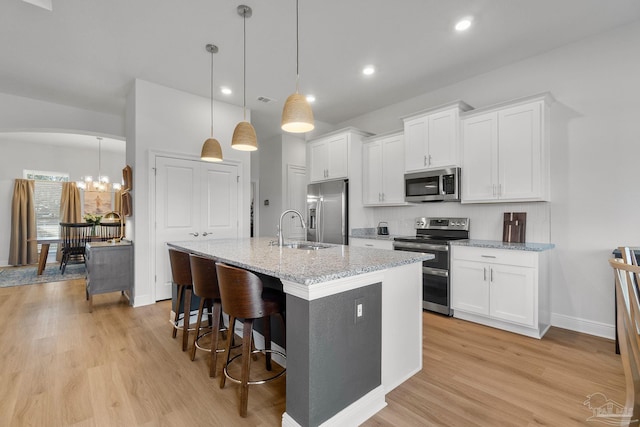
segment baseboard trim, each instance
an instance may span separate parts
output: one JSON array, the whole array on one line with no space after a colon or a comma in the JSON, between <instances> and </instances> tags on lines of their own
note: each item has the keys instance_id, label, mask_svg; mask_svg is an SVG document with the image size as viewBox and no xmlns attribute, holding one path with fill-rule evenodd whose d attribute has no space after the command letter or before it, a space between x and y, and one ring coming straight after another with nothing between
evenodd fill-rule
<instances>
[{"instance_id":1,"label":"baseboard trim","mask_svg":"<svg viewBox=\"0 0 640 427\"><path fill-rule=\"evenodd\" d=\"M386 406L385 395L384 390L382 386L378 386L355 402L348 406L320 425L320 427L326 427L356 426L361 424L374 415ZM300 427L301 425L285 412L282 417L282 426L287 427Z\"/></svg>"},{"instance_id":2,"label":"baseboard trim","mask_svg":"<svg viewBox=\"0 0 640 427\"><path fill-rule=\"evenodd\" d=\"M615 325L580 318L556 313L551 313L551 324L552 326L592 335L610 339L615 339Z\"/></svg>"}]
</instances>

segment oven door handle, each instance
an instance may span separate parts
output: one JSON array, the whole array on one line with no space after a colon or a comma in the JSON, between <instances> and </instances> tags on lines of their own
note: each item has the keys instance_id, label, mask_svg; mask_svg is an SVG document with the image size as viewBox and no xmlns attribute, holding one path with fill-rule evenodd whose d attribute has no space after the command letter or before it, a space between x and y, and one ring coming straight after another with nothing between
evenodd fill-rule
<instances>
[{"instance_id":1,"label":"oven door handle","mask_svg":"<svg viewBox=\"0 0 640 427\"><path fill-rule=\"evenodd\" d=\"M447 277L449 276L449 272L447 270L435 269L427 267L423 267L423 273L426 274L442 277Z\"/></svg>"},{"instance_id":2,"label":"oven door handle","mask_svg":"<svg viewBox=\"0 0 640 427\"><path fill-rule=\"evenodd\" d=\"M448 251L449 249L448 245L441 245L425 243L398 242L396 241L393 245L395 250L401 250L406 249L413 250L417 249L418 250L429 250L444 251Z\"/></svg>"}]
</instances>

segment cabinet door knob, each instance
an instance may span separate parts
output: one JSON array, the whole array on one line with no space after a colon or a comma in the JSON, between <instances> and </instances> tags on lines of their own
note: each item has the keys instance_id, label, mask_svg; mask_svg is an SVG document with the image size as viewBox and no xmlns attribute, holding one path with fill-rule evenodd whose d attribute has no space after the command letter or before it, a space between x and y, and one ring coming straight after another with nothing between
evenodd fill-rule
<instances>
[{"instance_id":1,"label":"cabinet door knob","mask_svg":"<svg viewBox=\"0 0 640 427\"><path fill-rule=\"evenodd\" d=\"M188 233L191 235L195 237L198 237L199 235L199 233L197 232L193 233Z\"/></svg>"},{"instance_id":2,"label":"cabinet door knob","mask_svg":"<svg viewBox=\"0 0 640 427\"><path fill-rule=\"evenodd\" d=\"M486 281L486 267L483 267L483 281Z\"/></svg>"},{"instance_id":3,"label":"cabinet door knob","mask_svg":"<svg viewBox=\"0 0 640 427\"><path fill-rule=\"evenodd\" d=\"M427 166L427 157L425 154L424 158L423 163L424 161L424 166Z\"/></svg>"},{"instance_id":4,"label":"cabinet door knob","mask_svg":"<svg viewBox=\"0 0 640 427\"><path fill-rule=\"evenodd\" d=\"M213 233L203 232L204 233L201 235L206 236Z\"/></svg>"}]
</instances>

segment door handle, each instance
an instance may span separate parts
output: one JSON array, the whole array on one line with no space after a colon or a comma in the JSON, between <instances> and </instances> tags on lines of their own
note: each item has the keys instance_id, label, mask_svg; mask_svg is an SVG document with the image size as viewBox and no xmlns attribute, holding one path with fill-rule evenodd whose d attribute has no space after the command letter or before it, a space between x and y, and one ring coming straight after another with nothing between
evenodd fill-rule
<instances>
[{"instance_id":1,"label":"door handle","mask_svg":"<svg viewBox=\"0 0 640 427\"><path fill-rule=\"evenodd\" d=\"M195 237L198 237L199 235L199 233L197 232L193 233L188 233L191 235Z\"/></svg>"}]
</instances>

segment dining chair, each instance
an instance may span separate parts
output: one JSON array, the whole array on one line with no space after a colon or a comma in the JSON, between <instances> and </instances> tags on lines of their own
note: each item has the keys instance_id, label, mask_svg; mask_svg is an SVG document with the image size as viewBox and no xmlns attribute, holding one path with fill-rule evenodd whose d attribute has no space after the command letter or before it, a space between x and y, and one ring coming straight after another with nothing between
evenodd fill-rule
<instances>
[{"instance_id":1,"label":"dining chair","mask_svg":"<svg viewBox=\"0 0 640 427\"><path fill-rule=\"evenodd\" d=\"M71 257L82 257L83 263L85 260L85 244L91 240L91 232L93 225L89 223L64 223L60 222L62 245L61 249L62 255L60 266L61 274L64 274L67 265L71 259Z\"/></svg>"},{"instance_id":2,"label":"dining chair","mask_svg":"<svg viewBox=\"0 0 640 427\"><path fill-rule=\"evenodd\" d=\"M626 391L626 400L624 408L623 419L621 425L637 424L640 417L640 292L638 286L640 275L640 267L636 264L634 255L628 256L629 252L624 248L620 248L623 258L614 258L609 260L610 265L614 269L616 285L617 326L621 357L625 375ZM628 264L625 259L632 262Z\"/></svg>"},{"instance_id":3,"label":"dining chair","mask_svg":"<svg viewBox=\"0 0 640 427\"><path fill-rule=\"evenodd\" d=\"M101 222L97 228L97 232L98 236L101 241L106 241L114 239L119 239L123 234L124 224L121 226L120 222Z\"/></svg>"}]
</instances>

